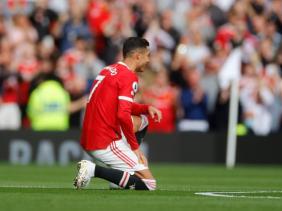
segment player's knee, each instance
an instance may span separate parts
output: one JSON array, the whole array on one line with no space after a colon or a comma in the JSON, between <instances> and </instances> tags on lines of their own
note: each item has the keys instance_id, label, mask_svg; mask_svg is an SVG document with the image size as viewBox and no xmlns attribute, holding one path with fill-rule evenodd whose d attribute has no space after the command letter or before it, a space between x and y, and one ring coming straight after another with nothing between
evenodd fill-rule
<instances>
[{"instance_id":1,"label":"player's knee","mask_svg":"<svg viewBox=\"0 0 282 211\"><path fill-rule=\"evenodd\" d=\"M151 191L156 190L157 186L157 183L155 179L142 179L142 180L148 189L149 190Z\"/></svg>"},{"instance_id":2,"label":"player's knee","mask_svg":"<svg viewBox=\"0 0 282 211\"><path fill-rule=\"evenodd\" d=\"M132 116L132 119L134 128L134 132L137 132L142 130L146 127L147 127L149 123L148 119L146 115L142 115L138 116Z\"/></svg>"},{"instance_id":3,"label":"player's knee","mask_svg":"<svg viewBox=\"0 0 282 211\"><path fill-rule=\"evenodd\" d=\"M143 130L144 128L148 126L149 122L147 116L145 115L140 115L141 120L141 124L139 128L139 131Z\"/></svg>"}]
</instances>

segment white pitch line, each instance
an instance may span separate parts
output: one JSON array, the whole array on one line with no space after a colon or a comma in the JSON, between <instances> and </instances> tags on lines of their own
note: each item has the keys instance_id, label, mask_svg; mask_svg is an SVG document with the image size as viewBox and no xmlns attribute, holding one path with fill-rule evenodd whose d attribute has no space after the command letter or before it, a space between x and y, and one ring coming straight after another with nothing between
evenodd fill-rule
<instances>
[{"instance_id":1,"label":"white pitch line","mask_svg":"<svg viewBox=\"0 0 282 211\"><path fill-rule=\"evenodd\" d=\"M48 186L50 187L46 186L34 186L30 185L32 186L26 185L0 185L0 188L23 188L27 189L31 188L40 189L47 189L62 188L70 188L68 187L52 187Z\"/></svg>"},{"instance_id":2,"label":"white pitch line","mask_svg":"<svg viewBox=\"0 0 282 211\"><path fill-rule=\"evenodd\" d=\"M218 197L235 198L249 198L264 199L262 198L271 199L281 199L282 197L276 196L255 196L237 195L233 195L236 194L248 194L253 193L251 194L262 193L282 193L282 191L280 190L268 190L270 191L264 190L260 190L262 191L239 191L221 192L197 192L193 194L197 195L208 196L214 197Z\"/></svg>"}]
</instances>

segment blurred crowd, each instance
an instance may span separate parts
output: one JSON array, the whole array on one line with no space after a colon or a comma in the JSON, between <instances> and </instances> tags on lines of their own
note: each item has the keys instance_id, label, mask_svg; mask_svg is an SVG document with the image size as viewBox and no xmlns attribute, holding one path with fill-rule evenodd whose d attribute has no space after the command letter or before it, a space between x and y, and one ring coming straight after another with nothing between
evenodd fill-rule
<instances>
[{"instance_id":1,"label":"blurred crowd","mask_svg":"<svg viewBox=\"0 0 282 211\"><path fill-rule=\"evenodd\" d=\"M219 77L223 65L234 49L240 48L242 53L239 87L239 112L237 132L240 135L249 134L264 135L282 130L282 11L282 0L227 0L223 1L211 0L78 0L5 0L0 2L0 129L8 129L31 128L35 130L63 130L80 127L87 98L92 82L104 66L122 60L121 49L123 41L130 36L142 36L150 42L151 54L151 63L149 69L140 76L139 94L136 99L140 102L151 104L162 110L164 119L161 123L154 123L151 119L150 131L168 133L176 131L227 131L230 96L230 84Z\"/></svg>"}]
</instances>

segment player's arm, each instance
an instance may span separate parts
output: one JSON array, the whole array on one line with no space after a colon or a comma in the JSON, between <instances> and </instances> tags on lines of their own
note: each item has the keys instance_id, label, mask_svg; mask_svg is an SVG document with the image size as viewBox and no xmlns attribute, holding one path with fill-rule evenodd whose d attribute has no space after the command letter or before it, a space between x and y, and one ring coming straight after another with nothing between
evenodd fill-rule
<instances>
[{"instance_id":1,"label":"player's arm","mask_svg":"<svg viewBox=\"0 0 282 211\"><path fill-rule=\"evenodd\" d=\"M151 106L140 104L133 102L133 98L138 89L138 85L137 81L134 77L123 80L126 77L122 77L118 82L118 117L121 128L132 150L135 150L139 148L139 145L136 139L134 132L133 121L132 123L131 115L149 114L153 119L156 115L158 121L160 121L161 117L161 112L157 109Z\"/></svg>"},{"instance_id":2,"label":"player's arm","mask_svg":"<svg viewBox=\"0 0 282 211\"><path fill-rule=\"evenodd\" d=\"M133 75L123 75L118 81L118 119L122 130L132 150L135 150L139 148L139 145L136 138L134 128L134 124L133 126L134 120L131 116L134 115L138 116L141 114L147 114L148 112L148 106L140 104L133 102L133 98L138 89L138 85L137 80Z\"/></svg>"},{"instance_id":3,"label":"player's arm","mask_svg":"<svg viewBox=\"0 0 282 211\"><path fill-rule=\"evenodd\" d=\"M118 114L118 118L123 132L126 138L132 149L138 147L138 149L139 143L137 147L135 144L135 142L137 142L135 133L137 132L141 125L141 118L136 116L131 116L133 108L133 103L123 99L119 99ZM148 111L147 111L153 119L158 122L162 119L162 115L161 111L156 108L152 106L148 106Z\"/></svg>"},{"instance_id":4,"label":"player's arm","mask_svg":"<svg viewBox=\"0 0 282 211\"><path fill-rule=\"evenodd\" d=\"M142 121L141 116L132 115L131 117L132 119L133 125L134 133L138 132L142 124Z\"/></svg>"},{"instance_id":5,"label":"player's arm","mask_svg":"<svg viewBox=\"0 0 282 211\"><path fill-rule=\"evenodd\" d=\"M139 145L135 136L133 124L131 117L132 106L132 102L129 101L124 98L119 98L118 109L118 119L122 130L132 150L135 150L139 148Z\"/></svg>"},{"instance_id":6,"label":"player's arm","mask_svg":"<svg viewBox=\"0 0 282 211\"><path fill-rule=\"evenodd\" d=\"M142 114L148 114L148 111L149 105L136 103L137 102L132 102L132 115L134 115L138 116Z\"/></svg>"},{"instance_id":7,"label":"player's arm","mask_svg":"<svg viewBox=\"0 0 282 211\"><path fill-rule=\"evenodd\" d=\"M153 120L154 119L156 122L160 122L162 118L162 112L158 109L153 106L145 105L146 104L141 104L134 102L132 104L132 115L134 115L138 116L142 114L149 114Z\"/></svg>"},{"instance_id":8,"label":"player's arm","mask_svg":"<svg viewBox=\"0 0 282 211\"><path fill-rule=\"evenodd\" d=\"M128 101L124 98L119 100L118 114L118 118L120 123L121 128L130 146L133 151L137 156L140 163L142 163L146 166L148 166L148 162L146 158L139 148L139 145L143 139L147 129L147 127L144 128L140 131L138 131L141 125L142 125L142 121L140 117L135 116L131 116L132 111L133 107L133 103ZM148 109L148 113L155 117L156 115L156 120L160 122L161 116L161 112L157 109L149 105Z\"/></svg>"}]
</instances>

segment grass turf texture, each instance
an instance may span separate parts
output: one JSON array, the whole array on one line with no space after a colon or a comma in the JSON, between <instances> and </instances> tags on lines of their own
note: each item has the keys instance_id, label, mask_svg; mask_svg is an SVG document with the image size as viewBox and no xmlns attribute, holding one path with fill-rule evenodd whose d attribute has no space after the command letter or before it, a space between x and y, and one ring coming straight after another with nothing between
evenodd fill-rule
<instances>
[{"instance_id":1,"label":"grass turf texture","mask_svg":"<svg viewBox=\"0 0 282 211\"><path fill-rule=\"evenodd\" d=\"M278 191L282 190L282 168L278 166L270 167L246 166L237 167L233 170L227 170L222 166L172 165L152 165L151 168L158 182L158 190L153 192L124 190L108 190L108 183L96 178L91 183L88 189L78 191L73 189L72 185L72 181L76 171L75 164L65 167L61 167L57 166L53 167L23 166L13 166L5 164L0 164L0 210L16 210L25 211L38 210L40 211L49 210L53 211L58 210L112 210L116 211L123 210L163 210L191 210L195 211L214 210L219 211L223 210L234 211L250 210L261 211L269 210L274 211L282 211L282 192L268 193L248 193L247 196L270 196L281 197L280 199L258 198L234 198L214 197L195 195L195 192L214 192L275 190Z\"/></svg>"}]
</instances>

